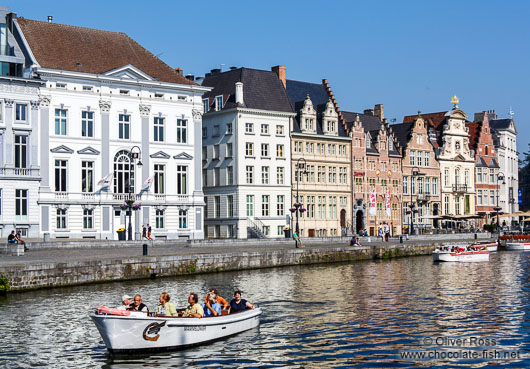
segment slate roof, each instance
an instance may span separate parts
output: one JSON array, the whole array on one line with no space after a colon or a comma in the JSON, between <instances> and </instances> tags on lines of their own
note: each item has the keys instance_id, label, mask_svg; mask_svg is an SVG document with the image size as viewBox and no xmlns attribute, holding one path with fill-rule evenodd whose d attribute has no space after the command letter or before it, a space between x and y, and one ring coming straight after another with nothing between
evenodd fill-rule
<instances>
[{"instance_id":1,"label":"slate roof","mask_svg":"<svg viewBox=\"0 0 530 369\"><path fill-rule=\"evenodd\" d=\"M202 98L209 98L210 107L212 107L216 96L223 95L224 101L223 110L234 108L238 106L235 101L235 82L243 82L243 103L240 107L263 110L292 113L294 111L283 84L274 72L247 68L239 68L234 70L206 75L201 85L214 88L211 91L204 94Z\"/></svg>"},{"instance_id":2,"label":"slate roof","mask_svg":"<svg viewBox=\"0 0 530 369\"><path fill-rule=\"evenodd\" d=\"M413 123L403 123L399 124L395 124L390 126L394 134L394 136L402 148L406 146L410 140L413 126Z\"/></svg>"},{"instance_id":3,"label":"slate roof","mask_svg":"<svg viewBox=\"0 0 530 369\"><path fill-rule=\"evenodd\" d=\"M303 106L306 98L309 94L309 96L317 113L317 122L316 127L318 135L324 135L322 124L321 114L324 111L329 100L329 96L325 87L323 84L319 84L290 80L286 80L286 88L288 96L294 109L297 114L297 116L294 121L293 133L301 133L299 122L299 113ZM338 137L348 137L342 124L339 119L338 124Z\"/></svg>"},{"instance_id":4,"label":"slate roof","mask_svg":"<svg viewBox=\"0 0 530 369\"><path fill-rule=\"evenodd\" d=\"M490 165L489 163L489 168L500 168L500 167L495 158L491 158Z\"/></svg>"},{"instance_id":5,"label":"slate roof","mask_svg":"<svg viewBox=\"0 0 530 369\"><path fill-rule=\"evenodd\" d=\"M160 81L180 84L195 85L195 83L181 76L177 72L124 33L107 31L27 19L20 17L17 21L28 44L39 65L45 68L94 74L101 74L130 64Z\"/></svg>"},{"instance_id":6,"label":"slate roof","mask_svg":"<svg viewBox=\"0 0 530 369\"><path fill-rule=\"evenodd\" d=\"M425 114L421 113L421 117L423 118L426 123L432 127L437 128L441 126L445 122L446 118L447 111L443 112L438 112ZM414 122L417 118L418 116L417 114L415 115L405 116L403 120L403 123L410 123Z\"/></svg>"},{"instance_id":7,"label":"slate roof","mask_svg":"<svg viewBox=\"0 0 530 369\"><path fill-rule=\"evenodd\" d=\"M512 119L508 118L506 119L502 119L490 120L489 123L491 128L498 130L509 129L512 122Z\"/></svg>"},{"instance_id":8,"label":"slate roof","mask_svg":"<svg viewBox=\"0 0 530 369\"><path fill-rule=\"evenodd\" d=\"M488 166L485 161L483 157L481 156L480 155L475 165L475 167L488 167Z\"/></svg>"}]
</instances>

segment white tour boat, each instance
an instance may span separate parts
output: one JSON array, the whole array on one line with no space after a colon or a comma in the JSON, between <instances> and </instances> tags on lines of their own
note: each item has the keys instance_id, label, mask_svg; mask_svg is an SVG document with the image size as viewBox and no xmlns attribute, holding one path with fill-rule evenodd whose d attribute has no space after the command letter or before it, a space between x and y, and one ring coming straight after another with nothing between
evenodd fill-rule
<instances>
[{"instance_id":1,"label":"white tour boat","mask_svg":"<svg viewBox=\"0 0 530 369\"><path fill-rule=\"evenodd\" d=\"M472 244L471 246L482 247L486 247L488 251L493 252L497 252L498 250L498 246L497 242L487 241L480 241Z\"/></svg>"},{"instance_id":2,"label":"white tour boat","mask_svg":"<svg viewBox=\"0 0 530 369\"><path fill-rule=\"evenodd\" d=\"M530 242L507 242L506 245L506 249L512 251L530 251Z\"/></svg>"},{"instance_id":3,"label":"white tour boat","mask_svg":"<svg viewBox=\"0 0 530 369\"><path fill-rule=\"evenodd\" d=\"M152 316L139 312L119 312L115 309L109 309L101 306L91 317L100 333L107 348L111 353L137 353L153 351L162 351L176 349L208 342L239 333L259 326L262 310L258 307L235 314L201 318L191 318ZM110 312L108 314L100 313L102 311ZM128 315L111 315L115 313Z\"/></svg>"},{"instance_id":4,"label":"white tour boat","mask_svg":"<svg viewBox=\"0 0 530 369\"><path fill-rule=\"evenodd\" d=\"M466 248L458 248L458 246L453 247L453 248L445 246L445 247L435 249L433 253L433 261L446 262L474 262L489 261L489 257L490 251L485 248L486 247L480 246L481 247L470 246Z\"/></svg>"}]
</instances>

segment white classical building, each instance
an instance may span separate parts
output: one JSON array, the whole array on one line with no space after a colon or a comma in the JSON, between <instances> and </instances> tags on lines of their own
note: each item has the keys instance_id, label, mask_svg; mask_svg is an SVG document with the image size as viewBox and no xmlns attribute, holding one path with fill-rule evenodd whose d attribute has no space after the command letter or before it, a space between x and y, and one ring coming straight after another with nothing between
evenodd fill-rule
<instances>
[{"instance_id":1,"label":"white classical building","mask_svg":"<svg viewBox=\"0 0 530 369\"><path fill-rule=\"evenodd\" d=\"M290 139L289 135L291 121L295 115L284 86L275 72L243 68L223 72L215 69L204 78L203 85L213 88L203 98L205 113L203 117L203 173L204 191L207 208L205 223L207 227L207 238L222 238L283 237L283 228L289 224L286 216L291 205Z\"/></svg>"},{"instance_id":2,"label":"white classical building","mask_svg":"<svg viewBox=\"0 0 530 369\"><path fill-rule=\"evenodd\" d=\"M31 20L14 17L13 26L24 46L25 64L32 71L34 78L46 82L39 90L38 120L41 134L37 154L41 167L41 179L38 202L40 206L40 233L56 238L92 238L115 239L119 228L128 228L130 218L137 239L142 225L151 224L155 238L203 238L203 197L201 179L201 136L202 94L209 90L185 78L146 50L125 34Z\"/></svg>"}]
</instances>

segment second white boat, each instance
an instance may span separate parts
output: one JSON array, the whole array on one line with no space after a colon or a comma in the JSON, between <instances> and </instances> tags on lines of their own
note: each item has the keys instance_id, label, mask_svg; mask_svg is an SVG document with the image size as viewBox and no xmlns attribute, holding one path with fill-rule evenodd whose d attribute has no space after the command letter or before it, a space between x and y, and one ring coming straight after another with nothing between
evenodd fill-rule
<instances>
[{"instance_id":1,"label":"second white boat","mask_svg":"<svg viewBox=\"0 0 530 369\"><path fill-rule=\"evenodd\" d=\"M433 253L433 261L438 262L476 262L489 261L489 257L490 251L486 249L481 250L479 249L475 249L460 251L453 251L440 249L436 249Z\"/></svg>"},{"instance_id":2,"label":"second white boat","mask_svg":"<svg viewBox=\"0 0 530 369\"><path fill-rule=\"evenodd\" d=\"M506 249L512 251L530 251L530 243L528 242L509 242L507 243L506 244Z\"/></svg>"}]
</instances>

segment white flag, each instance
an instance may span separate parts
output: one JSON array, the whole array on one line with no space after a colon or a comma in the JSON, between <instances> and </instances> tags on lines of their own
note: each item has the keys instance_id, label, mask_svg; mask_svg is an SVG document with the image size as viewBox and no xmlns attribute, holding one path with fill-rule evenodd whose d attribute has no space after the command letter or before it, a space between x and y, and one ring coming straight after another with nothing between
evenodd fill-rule
<instances>
[{"instance_id":1,"label":"white flag","mask_svg":"<svg viewBox=\"0 0 530 369\"><path fill-rule=\"evenodd\" d=\"M108 174L99 181L97 182L98 186L102 186L102 188L109 187L111 183L113 175L113 173L112 172Z\"/></svg>"},{"instance_id":2,"label":"white flag","mask_svg":"<svg viewBox=\"0 0 530 369\"><path fill-rule=\"evenodd\" d=\"M142 186L142 191L147 191L149 190L151 185L152 185L153 179L152 177L148 177L144 182Z\"/></svg>"},{"instance_id":3,"label":"white flag","mask_svg":"<svg viewBox=\"0 0 530 369\"><path fill-rule=\"evenodd\" d=\"M370 196L370 202L369 215L371 216L375 216L376 214L376 192L375 188L374 188Z\"/></svg>"}]
</instances>

